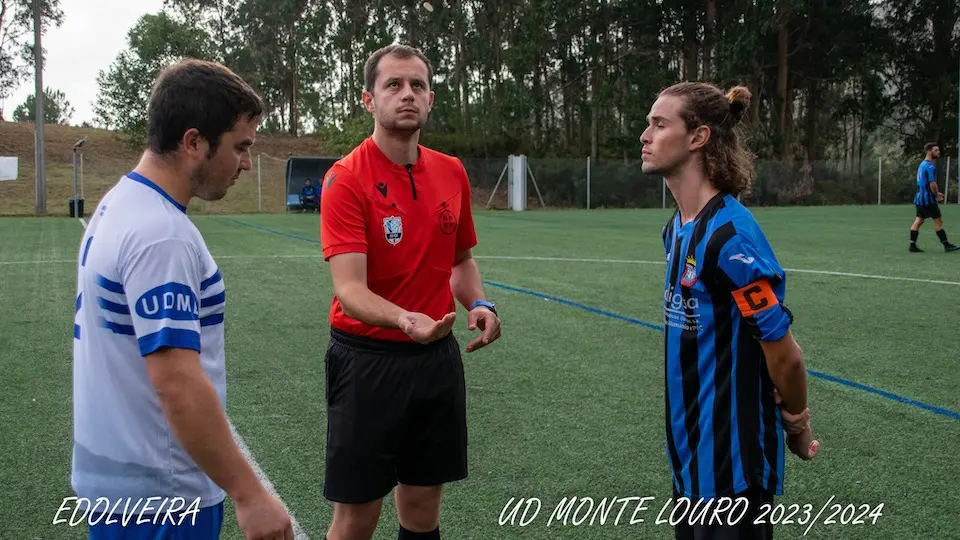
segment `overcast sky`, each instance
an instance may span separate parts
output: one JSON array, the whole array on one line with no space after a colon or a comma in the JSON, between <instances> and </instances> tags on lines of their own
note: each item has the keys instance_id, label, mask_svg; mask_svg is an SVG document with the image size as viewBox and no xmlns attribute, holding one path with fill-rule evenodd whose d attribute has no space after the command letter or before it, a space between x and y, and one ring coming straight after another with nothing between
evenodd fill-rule
<instances>
[{"instance_id":1,"label":"overcast sky","mask_svg":"<svg viewBox=\"0 0 960 540\"><path fill-rule=\"evenodd\" d=\"M47 54L43 77L44 87L62 90L75 111L69 123L78 125L85 121L93 121L93 106L98 90L96 79L100 70L106 70L126 45L126 35L140 16L149 13L156 13L162 8L163 0L61 0L61 6L64 13L64 21L61 27L49 30L42 42ZM5 120L11 120L15 108L34 92L34 80L32 76L2 104Z\"/></svg>"}]
</instances>

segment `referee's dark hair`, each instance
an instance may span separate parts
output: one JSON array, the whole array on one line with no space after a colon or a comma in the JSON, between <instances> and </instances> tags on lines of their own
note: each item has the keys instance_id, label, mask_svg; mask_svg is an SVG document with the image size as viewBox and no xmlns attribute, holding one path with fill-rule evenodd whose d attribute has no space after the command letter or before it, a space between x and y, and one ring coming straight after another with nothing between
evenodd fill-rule
<instances>
[{"instance_id":1,"label":"referee's dark hair","mask_svg":"<svg viewBox=\"0 0 960 540\"><path fill-rule=\"evenodd\" d=\"M737 195L748 190L752 183L755 172L754 157L742 143L738 129L750 105L751 93L746 86L736 86L725 93L714 85L701 82L680 82L663 90L659 95L670 95L682 98L685 105L680 115L689 131L703 125L710 127L710 138L703 148L705 172L712 184L722 192Z\"/></svg>"},{"instance_id":2,"label":"referee's dark hair","mask_svg":"<svg viewBox=\"0 0 960 540\"><path fill-rule=\"evenodd\" d=\"M938 144L933 142L930 142L925 144L924 149L924 153L928 153L933 150L933 148L940 146Z\"/></svg>"},{"instance_id":3,"label":"referee's dark hair","mask_svg":"<svg viewBox=\"0 0 960 540\"><path fill-rule=\"evenodd\" d=\"M262 99L249 85L230 69L219 63L195 59L185 59L164 67L160 72L151 90L147 111L147 148L155 154L162 155L176 151L185 132L194 127L210 145L210 156L216 152L223 134L231 130L241 117L254 118L263 115L264 105Z\"/></svg>"}]
</instances>

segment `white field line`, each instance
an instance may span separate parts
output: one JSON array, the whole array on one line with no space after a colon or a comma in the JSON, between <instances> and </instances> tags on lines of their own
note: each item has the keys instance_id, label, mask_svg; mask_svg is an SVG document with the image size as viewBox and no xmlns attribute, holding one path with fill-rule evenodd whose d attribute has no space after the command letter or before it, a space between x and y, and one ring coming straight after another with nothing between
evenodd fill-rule
<instances>
[{"instance_id":1,"label":"white field line","mask_svg":"<svg viewBox=\"0 0 960 540\"><path fill-rule=\"evenodd\" d=\"M236 429L232 422L228 421L232 435L245 458L250 464L256 475L271 495L277 498L285 506L269 479L251 453L245 442ZM287 509L290 517L296 540L309 540L309 538L295 518L294 514ZM81 217L79 221L85 229L88 225ZM48 262L77 262L70 260L63 260L61 261L45 261ZM0 263L1 264L10 264L8 263Z\"/></svg>"},{"instance_id":2,"label":"white field line","mask_svg":"<svg viewBox=\"0 0 960 540\"><path fill-rule=\"evenodd\" d=\"M249 463L257 476L270 494L280 500L279 495L264 471L260 467L245 442L236 429L231 421L229 424L233 436L242 453ZM305 533L292 512L287 508L296 540L309 540L309 536Z\"/></svg>"},{"instance_id":3,"label":"white field line","mask_svg":"<svg viewBox=\"0 0 960 540\"><path fill-rule=\"evenodd\" d=\"M290 254L286 255L224 255L214 256L215 260L226 259L272 259L276 258L280 259L317 258L322 258L322 255L312 254ZM75 259L42 259L40 260L8 261L0 261L0 266L9 265L48 264L73 264L78 261Z\"/></svg>"},{"instance_id":4,"label":"white field line","mask_svg":"<svg viewBox=\"0 0 960 540\"><path fill-rule=\"evenodd\" d=\"M474 258L483 259L517 260L532 261L575 262L616 264L661 265L665 265L665 261L619 259L585 258L546 257L524 256L474 256ZM948 285L960 285L960 282L895 276L821 270L785 268L786 272L791 272L871 279L914 282Z\"/></svg>"},{"instance_id":5,"label":"white field line","mask_svg":"<svg viewBox=\"0 0 960 540\"><path fill-rule=\"evenodd\" d=\"M77 263L77 259L54 259L52 260L48 259L46 260L35 260L13 261L0 261L0 266L19 265L53 264Z\"/></svg>"},{"instance_id":6,"label":"white field line","mask_svg":"<svg viewBox=\"0 0 960 540\"><path fill-rule=\"evenodd\" d=\"M475 259L526 261L597 263L606 264L661 265L665 265L665 261L651 260L599 258L580 258L523 256L473 255ZM954 281L940 280L848 272L808 269L785 268L786 272L791 272L842 277L924 283L944 285L960 286L960 282ZM284 254L279 255L218 255L214 259L251 259L322 258L321 254ZM75 263L74 259L55 259L53 260L19 261L0 261L0 266L9 265Z\"/></svg>"}]
</instances>

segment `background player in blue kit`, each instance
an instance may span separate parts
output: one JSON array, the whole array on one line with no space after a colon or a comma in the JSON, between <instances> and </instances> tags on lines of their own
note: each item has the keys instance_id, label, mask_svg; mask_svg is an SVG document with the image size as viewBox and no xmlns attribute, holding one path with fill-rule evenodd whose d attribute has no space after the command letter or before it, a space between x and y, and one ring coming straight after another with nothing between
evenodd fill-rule
<instances>
[{"instance_id":1,"label":"background player in blue kit","mask_svg":"<svg viewBox=\"0 0 960 540\"><path fill-rule=\"evenodd\" d=\"M919 229L925 219L930 218L934 219L936 233L945 250L949 252L960 250L960 247L950 243L943 228L942 218L938 203L944 200L944 194L939 191L936 179L936 171L935 160L939 158L940 152L939 146L935 143L927 143L924 148L926 154L924 159L918 167L916 180L917 190L914 199L916 210L916 217L911 227L909 252L924 252L916 245Z\"/></svg>"},{"instance_id":2,"label":"background player in blue kit","mask_svg":"<svg viewBox=\"0 0 960 540\"><path fill-rule=\"evenodd\" d=\"M785 274L757 222L735 197L752 183L753 161L740 143L736 129L748 107L751 93L744 87L735 88L727 95L712 85L684 81L663 91L650 110L648 126L641 136L644 174L663 175L678 207L662 231L667 261L664 298L665 356L666 446L673 472L674 494L696 500L723 497L746 497L750 509L736 526L677 524L676 539L693 540L771 539L774 533L769 525L752 525L762 504L783 493L784 443L802 459L812 459L820 447L813 439L807 404L806 373L801 351L790 332L793 316L785 305Z\"/></svg>"},{"instance_id":3,"label":"background player in blue kit","mask_svg":"<svg viewBox=\"0 0 960 540\"><path fill-rule=\"evenodd\" d=\"M264 103L246 83L220 64L189 60L164 68L152 89L147 110L147 147L139 163L103 197L89 222L79 248L73 358L74 439L72 461L72 487L78 496L94 501L104 497L117 512L136 513L132 521L91 515L90 540L212 540L220 537L226 495L234 502L238 524L246 539L293 539L291 520L285 508L260 481L233 438L225 413L226 378L224 344L225 281L201 234L185 213L192 197L210 201L222 199L242 171L251 169L250 151ZM179 497L182 511L199 506L199 512L171 523L150 514L164 514Z\"/></svg>"}]
</instances>

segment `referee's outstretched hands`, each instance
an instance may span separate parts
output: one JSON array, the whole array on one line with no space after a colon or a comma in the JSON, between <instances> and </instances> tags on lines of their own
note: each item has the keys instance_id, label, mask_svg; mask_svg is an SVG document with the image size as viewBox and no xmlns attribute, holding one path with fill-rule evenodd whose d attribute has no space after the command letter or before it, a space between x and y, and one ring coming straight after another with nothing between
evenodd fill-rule
<instances>
[{"instance_id":1,"label":"referee's outstretched hands","mask_svg":"<svg viewBox=\"0 0 960 540\"><path fill-rule=\"evenodd\" d=\"M404 312L398 319L398 327L415 341L422 344L426 344L443 338L450 334L456 318L456 312L447 313L441 320L437 321L422 313L414 312Z\"/></svg>"}]
</instances>

